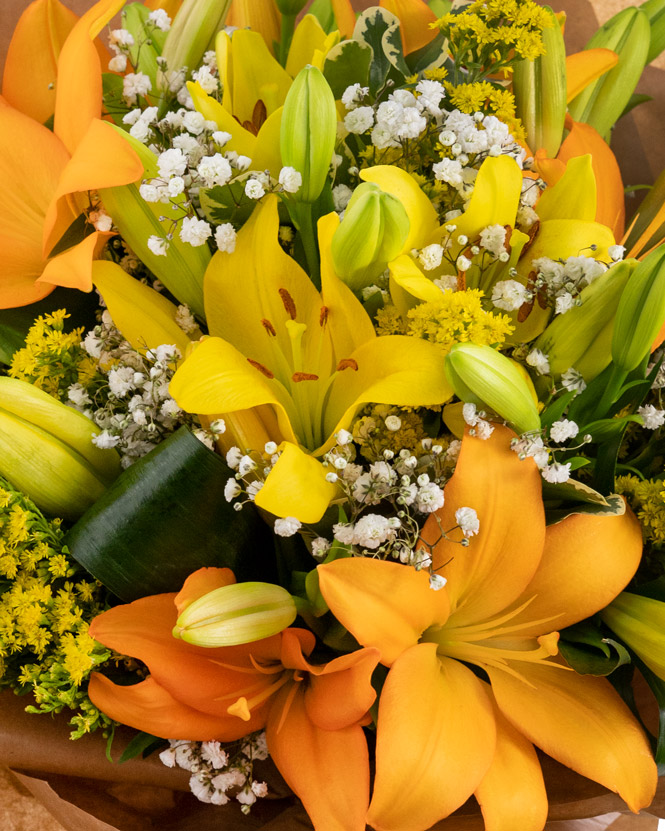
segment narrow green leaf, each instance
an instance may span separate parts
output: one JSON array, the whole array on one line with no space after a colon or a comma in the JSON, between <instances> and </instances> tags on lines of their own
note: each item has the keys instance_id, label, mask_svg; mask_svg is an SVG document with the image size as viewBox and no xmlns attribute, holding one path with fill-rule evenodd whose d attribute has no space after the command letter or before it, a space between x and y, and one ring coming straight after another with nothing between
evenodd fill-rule
<instances>
[{"instance_id":1,"label":"narrow green leaf","mask_svg":"<svg viewBox=\"0 0 665 831\"><path fill-rule=\"evenodd\" d=\"M136 758L140 755L142 758L146 758L149 754L161 746L165 746L168 744L165 740L144 732L139 732L129 743L125 748L117 762L121 764Z\"/></svg>"}]
</instances>

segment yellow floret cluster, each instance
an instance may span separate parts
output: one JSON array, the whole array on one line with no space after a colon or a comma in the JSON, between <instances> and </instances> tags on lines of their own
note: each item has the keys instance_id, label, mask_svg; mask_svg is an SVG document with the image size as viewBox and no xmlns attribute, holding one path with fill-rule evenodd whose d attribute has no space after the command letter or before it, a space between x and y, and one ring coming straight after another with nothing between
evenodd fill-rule
<instances>
[{"instance_id":1,"label":"yellow floret cluster","mask_svg":"<svg viewBox=\"0 0 665 831\"><path fill-rule=\"evenodd\" d=\"M623 476L616 479L616 486L617 492L626 495L642 527L644 539L658 545L665 543L665 482L661 480L641 480L634 476Z\"/></svg>"},{"instance_id":2,"label":"yellow floret cluster","mask_svg":"<svg viewBox=\"0 0 665 831\"><path fill-rule=\"evenodd\" d=\"M453 107L468 115L479 111L486 115L493 115L508 125L511 133L518 142L525 139L525 131L521 121L516 114L515 97L510 91L486 81L479 81L474 83L466 83L455 85L448 82L444 83L449 101Z\"/></svg>"}]
</instances>

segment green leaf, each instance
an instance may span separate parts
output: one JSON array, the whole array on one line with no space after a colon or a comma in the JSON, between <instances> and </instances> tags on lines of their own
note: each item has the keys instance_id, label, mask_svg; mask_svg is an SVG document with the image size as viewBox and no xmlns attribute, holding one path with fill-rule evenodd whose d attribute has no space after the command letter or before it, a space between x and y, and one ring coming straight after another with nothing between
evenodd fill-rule
<instances>
[{"instance_id":1,"label":"green leaf","mask_svg":"<svg viewBox=\"0 0 665 831\"><path fill-rule=\"evenodd\" d=\"M333 31L336 27L335 15L332 7L331 0L314 0L306 12L315 16L326 33Z\"/></svg>"},{"instance_id":2,"label":"green leaf","mask_svg":"<svg viewBox=\"0 0 665 831\"><path fill-rule=\"evenodd\" d=\"M620 418L609 418L597 420L585 425L580 432L583 434L590 434L596 444L602 444L622 435L630 422L642 423L640 416L631 415Z\"/></svg>"},{"instance_id":3,"label":"green leaf","mask_svg":"<svg viewBox=\"0 0 665 831\"><path fill-rule=\"evenodd\" d=\"M358 20L354 34L354 39L360 38L372 48L373 58L370 66L369 79L370 92L375 95L383 86L388 79L394 80L401 84L410 73L402 52L401 36L398 18L387 10L377 7L372 7L363 13Z\"/></svg>"},{"instance_id":4,"label":"green leaf","mask_svg":"<svg viewBox=\"0 0 665 831\"><path fill-rule=\"evenodd\" d=\"M633 655L633 661L639 669L657 701L659 712L659 731L655 742L651 742L655 745L655 760L658 767L658 775L661 776L665 775L665 681L654 674L637 656Z\"/></svg>"},{"instance_id":5,"label":"green leaf","mask_svg":"<svg viewBox=\"0 0 665 831\"><path fill-rule=\"evenodd\" d=\"M218 186L208 189L200 189L200 202L205 218L216 224L230 222L237 226L242 226L248 220L257 202L245 196L244 190L245 182L236 182L225 186Z\"/></svg>"},{"instance_id":6,"label":"green leaf","mask_svg":"<svg viewBox=\"0 0 665 831\"><path fill-rule=\"evenodd\" d=\"M72 289L57 287L53 292L39 302L30 305L9 309L0 309L0 363L10 365L14 352L24 346L26 335L37 317L64 308L72 315L66 322L66 332L80 326L90 329L96 325L95 312L99 307L96 292L87 293Z\"/></svg>"},{"instance_id":7,"label":"green leaf","mask_svg":"<svg viewBox=\"0 0 665 831\"><path fill-rule=\"evenodd\" d=\"M446 39L442 32L439 32L435 38L427 44L419 49L409 54L405 59L409 68L412 73L420 73L427 69L439 68L445 65L448 58L446 46Z\"/></svg>"},{"instance_id":8,"label":"green leaf","mask_svg":"<svg viewBox=\"0 0 665 831\"><path fill-rule=\"evenodd\" d=\"M259 519L252 505L245 505L239 513L223 498L224 484L233 474L222 458L206 448L187 428L183 428L125 471L69 532L65 541L72 556L121 600L126 602L148 595L179 590L187 576L201 567L230 567L239 580L275 580L275 564L267 526Z\"/></svg>"},{"instance_id":9,"label":"green leaf","mask_svg":"<svg viewBox=\"0 0 665 831\"><path fill-rule=\"evenodd\" d=\"M340 42L327 53L323 68L323 73L331 88L336 99L340 99L346 88L355 83L365 86L368 81L373 52L367 42L351 39Z\"/></svg>"},{"instance_id":10,"label":"green leaf","mask_svg":"<svg viewBox=\"0 0 665 831\"><path fill-rule=\"evenodd\" d=\"M161 746L168 746L168 742L151 734L143 732L139 732L129 743L125 748L117 762L121 764L134 759L139 756L145 758Z\"/></svg>"},{"instance_id":11,"label":"green leaf","mask_svg":"<svg viewBox=\"0 0 665 831\"><path fill-rule=\"evenodd\" d=\"M625 504L621 496L614 494L604 496L589 486L575 480L569 479L566 483L554 484L543 481L543 498L545 503L546 519L548 525L556 524L572 514L586 514L602 516L622 516L625 512Z\"/></svg>"},{"instance_id":12,"label":"green leaf","mask_svg":"<svg viewBox=\"0 0 665 831\"><path fill-rule=\"evenodd\" d=\"M80 214L70 225L62 236L55 245L48 255L49 258L56 256L71 247L81 242L83 239L94 231L93 226L88 223L84 214Z\"/></svg>"},{"instance_id":13,"label":"green leaf","mask_svg":"<svg viewBox=\"0 0 665 831\"><path fill-rule=\"evenodd\" d=\"M570 391L564 393L556 398L541 415L541 427L548 428L556 421L560 420L568 407L576 395L576 391Z\"/></svg>"},{"instance_id":14,"label":"green leaf","mask_svg":"<svg viewBox=\"0 0 665 831\"><path fill-rule=\"evenodd\" d=\"M450 12L452 5L452 0L429 0L429 6L434 13L439 17L441 17L446 14Z\"/></svg>"},{"instance_id":15,"label":"green leaf","mask_svg":"<svg viewBox=\"0 0 665 831\"><path fill-rule=\"evenodd\" d=\"M610 638L604 638L599 630L588 622L568 629L561 633L559 644L560 653L574 670L581 675L608 676L619 667L631 663L631 658L627 649L620 643Z\"/></svg>"},{"instance_id":16,"label":"green leaf","mask_svg":"<svg viewBox=\"0 0 665 831\"><path fill-rule=\"evenodd\" d=\"M110 73L102 73L102 79L104 110L109 114L115 124L122 128L123 126L123 118L132 108L128 106L123 97L123 77Z\"/></svg>"},{"instance_id":17,"label":"green leaf","mask_svg":"<svg viewBox=\"0 0 665 831\"><path fill-rule=\"evenodd\" d=\"M620 433L616 435L608 441L599 445L597 455L594 472L594 483L597 489L603 493L611 493L614 488L618 458L619 453L627 425L626 423Z\"/></svg>"}]
</instances>

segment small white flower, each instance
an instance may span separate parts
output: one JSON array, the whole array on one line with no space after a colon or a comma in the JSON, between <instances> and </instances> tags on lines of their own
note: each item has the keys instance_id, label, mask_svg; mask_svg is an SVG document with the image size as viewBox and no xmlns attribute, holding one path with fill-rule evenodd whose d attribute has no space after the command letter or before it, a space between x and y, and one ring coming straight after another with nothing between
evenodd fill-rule
<instances>
[{"instance_id":1,"label":"small white flower","mask_svg":"<svg viewBox=\"0 0 665 831\"><path fill-rule=\"evenodd\" d=\"M236 246L236 231L231 223L224 223L215 229L215 241L219 250L228 253L233 253Z\"/></svg>"},{"instance_id":2,"label":"small white flower","mask_svg":"<svg viewBox=\"0 0 665 831\"><path fill-rule=\"evenodd\" d=\"M191 75L193 80L199 83L199 84L207 94L212 94L216 92L218 88L218 80L209 67L205 65Z\"/></svg>"},{"instance_id":3,"label":"small white flower","mask_svg":"<svg viewBox=\"0 0 665 831\"><path fill-rule=\"evenodd\" d=\"M355 525L354 543L365 548L372 549L376 549L382 544L390 539L394 539L396 535L396 531L391 525L390 520L383 516L375 514L365 514Z\"/></svg>"},{"instance_id":4,"label":"small white flower","mask_svg":"<svg viewBox=\"0 0 665 831\"><path fill-rule=\"evenodd\" d=\"M608 247L608 253L612 260L616 262L622 260L625 254L626 248L621 245L615 244Z\"/></svg>"},{"instance_id":5,"label":"small white flower","mask_svg":"<svg viewBox=\"0 0 665 831\"><path fill-rule=\"evenodd\" d=\"M171 19L164 9L158 9L150 12L148 16L148 21L154 26L164 32L169 31L171 24Z\"/></svg>"},{"instance_id":6,"label":"small white flower","mask_svg":"<svg viewBox=\"0 0 665 831\"><path fill-rule=\"evenodd\" d=\"M460 161L446 158L439 162L434 164L432 169L435 177L437 180L446 182L455 187L463 184L462 171L462 166Z\"/></svg>"},{"instance_id":7,"label":"small white flower","mask_svg":"<svg viewBox=\"0 0 665 831\"><path fill-rule=\"evenodd\" d=\"M548 357L540 350L535 348L530 351L526 357L526 363L537 371L541 375L547 375L550 371L550 367Z\"/></svg>"},{"instance_id":8,"label":"small white flower","mask_svg":"<svg viewBox=\"0 0 665 831\"><path fill-rule=\"evenodd\" d=\"M174 399L169 398L162 402L160 409L160 414L166 418L177 418L182 412L181 408L177 404Z\"/></svg>"},{"instance_id":9,"label":"small white flower","mask_svg":"<svg viewBox=\"0 0 665 831\"><path fill-rule=\"evenodd\" d=\"M341 99L342 103L348 111L358 106L359 102L366 96L369 91L367 87L362 87L358 82L345 89Z\"/></svg>"},{"instance_id":10,"label":"small white flower","mask_svg":"<svg viewBox=\"0 0 665 831\"><path fill-rule=\"evenodd\" d=\"M211 226L204 220L200 220L195 217L184 217L179 233L179 236L182 241L196 247L203 245L212 233Z\"/></svg>"},{"instance_id":11,"label":"small white flower","mask_svg":"<svg viewBox=\"0 0 665 831\"><path fill-rule=\"evenodd\" d=\"M486 440L490 437L494 430L494 426L489 422L480 418L474 428L476 437L482 440Z\"/></svg>"},{"instance_id":12,"label":"small white flower","mask_svg":"<svg viewBox=\"0 0 665 831\"><path fill-rule=\"evenodd\" d=\"M340 429L336 435L336 441L338 445L343 446L349 444L352 440L352 434L348 431L344 429Z\"/></svg>"},{"instance_id":13,"label":"small white flower","mask_svg":"<svg viewBox=\"0 0 665 831\"><path fill-rule=\"evenodd\" d=\"M115 436L105 430L98 434L92 433L92 443L100 449L111 449L116 447L120 441L121 436Z\"/></svg>"},{"instance_id":14,"label":"small white flower","mask_svg":"<svg viewBox=\"0 0 665 831\"><path fill-rule=\"evenodd\" d=\"M218 769L226 767L229 761L229 756L222 748L220 742L214 741L202 742L200 747L201 757L210 764L213 768Z\"/></svg>"},{"instance_id":15,"label":"small white flower","mask_svg":"<svg viewBox=\"0 0 665 831\"><path fill-rule=\"evenodd\" d=\"M435 482L432 482L419 489L417 494L415 503L416 509L422 513L432 513L440 509L444 503L444 495L442 490Z\"/></svg>"},{"instance_id":16,"label":"small white flower","mask_svg":"<svg viewBox=\"0 0 665 831\"><path fill-rule=\"evenodd\" d=\"M203 181L206 187L211 188L211 187L225 185L233 176L231 166L226 158L219 153L217 153L212 156L204 156L200 161L197 167L197 172L199 176Z\"/></svg>"},{"instance_id":17,"label":"small white flower","mask_svg":"<svg viewBox=\"0 0 665 831\"><path fill-rule=\"evenodd\" d=\"M169 242L167 239L159 237L155 235L151 235L147 241L148 249L156 256L166 256L168 252Z\"/></svg>"},{"instance_id":18,"label":"small white flower","mask_svg":"<svg viewBox=\"0 0 665 831\"><path fill-rule=\"evenodd\" d=\"M238 155L235 160L235 167L240 171L244 171L249 169L252 163L252 159L245 155Z\"/></svg>"},{"instance_id":19,"label":"small white flower","mask_svg":"<svg viewBox=\"0 0 665 831\"><path fill-rule=\"evenodd\" d=\"M344 545L350 545L354 544L355 538L355 530L353 524L336 523L333 527L334 538Z\"/></svg>"},{"instance_id":20,"label":"small white flower","mask_svg":"<svg viewBox=\"0 0 665 831\"><path fill-rule=\"evenodd\" d=\"M257 797L262 798L267 796L268 792L268 788L266 783L264 782L253 781L251 784L251 788L253 792Z\"/></svg>"},{"instance_id":21,"label":"small white flower","mask_svg":"<svg viewBox=\"0 0 665 831\"><path fill-rule=\"evenodd\" d=\"M418 258L423 267L427 271L434 270L440 266L443 258L444 250L441 245L434 243L423 248L419 253Z\"/></svg>"},{"instance_id":22,"label":"small white flower","mask_svg":"<svg viewBox=\"0 0 665 831\"><path fill-rule=\"evenodd\" d=\"M239 473L243 476L256 469L256 464L249 455L243 455L239 461L238 468Z\"/></svg>"},{"instance_id":23,"label":"small white flower","mask_svg":"<svg viewBox=\"0 0 665 831\"><path fill-rule=\"evenodd\" d=\"M457 509L455 515L456 521L463 533L465 537L470 537L478 534L479 528L479 520L476 511L469 507L462 507Z\"/></svg>"},{"instance_id":24,"label":"small white flower","mask_svg":"<svg viewBox=\"0 0 665 831\"><path fill-rule=\"evenodd\" d=\"M544 479L548 482L554 484L567 482L570 477L570 463L564 464L554 462L553 464L543 467L541 472Z\"/></svg>"},{"instance_id":25,"label":"small white flower","mask_svg":"<svg viewBox=\"0 0 665 831\"><path fill-rule=\"evenodd\" d=\"M224 146L232 139L232 135L230 133L223 131L216 131L212 133L212 138L216 145L220 147Z\"/></svg>"},{"instance_id":26,"label":"small white flower","mask_svg":"<svg viewBox=\"0 0 665 831\"><path fill-rule=\"evenodd\" d=\"M431 574L429 580L429 585L432 590L437 591L441 590L447 583L447 579L441 575L435 574Z\"/></svg>"},{"instance_id":27,"label":"small white flower","mask_svg":"<svg viewBox=\"0 0 665 831\"><path fill-rule=\"evenodd\" d=\"M348 112L344 119L344 125L348 132L354 134L361 134L372 128L374 124L374 111L372 107L366 106L362 106Z\"/></svg>"},{"instance_id":28,"label":"small white flower","mask_svg":"<svg viewBox=\"0 0 665 831\"><path fill-rule=\"evenodd\" d=\"M505 252L506 230L503 226L496 224L485 227L480 234L480 245L492 254L493 256L498 257L503 252Z\"/></svg>"},{"instance_id":29,"label":"small white flower","mask_svg":"<svg viewBox=\"0 0 665 831\"><path fill-rule=\"evenodd\" d=\"M101 208L91 212L88 218L97 231L106 232L110 232L113 224L112 218Z\"/></svg>"},{"instance_id":30,"label":"small white flower","mask_svg":"<svg viewBox=\"0 0 665 831\"><path fill-rule=\"evenodd\" d=\"M161 153L158 158L157 162L159 173L162 178L168 179L174 176L183 176L187 167L187 159L180 148L171 148Z\"/></svg>"},{"instance_id":31,"label":"small white flower","mask_svg":"<svg viewBox=\"0 0 665 831\"><path fill-rule=\"evenodd\" d=\"M205 128L205 119L203 115L195 110L187 113L183 116L183 127L190 133L195 136L197 136L201 134Z\"/></svg>"},{"instance_id":32,"label":"small white flower","mask_svg":"<svg viewBox=\"0 0 665 831\"><path fill-rule=\"evenodd\" d=\"M340 212L345 209L352 196L353 192L346 184L339 184L334 187L332 192L335 211Z\"/></svg>"},{"instance_id":33,"label":"small white flower","mask_svg":"<svg viewBox=\"0 0 665 831\"><path fill-rule=\"evenodd\" d=\"M530 295L526 288L519 282L513 279L501 281L495 284L492 294L492 301L493 305L506 311L516 311L525 303L530 299Z\"/></svg>"},{"instance_id":34,"label":"small white flower","mask_svg":"<svg viewBox=\"0 0 665 831\"><path fill-rule=\"evenodd\" d=\"M398 431L401 427L402 423L400 417L393 415L387 416L384 422L386 427L389 431L394 432Z\"/></svg>"},{"instance_id":35,"label":"small white flower","mask_svg":"<svg viewBox=\"0 0 665 831\"><path fill-rule=\"evenodd\" d=\"M578 425L573 421L567 419L563 419L553 423L550 430L550 436L551 440L557 443L562 443L578 435L579 431Z\"/></svg>"},{"instance_id":36,"label":"small white flower","mask_svg":"<svg viewBox=\"0 0 665 831\"><path fill-rule=\"evenodd\" d=\"M586 383L580 373L572 367L570 367L561 375L561 381L564 388L569 391L582 392L586 387Z\"/></svg>"},{"instance_id":37,"label":"small white flower","mask_svg":"<svg viewBox=\"0 0 665 831\"><path fill-rule=\"evenodd\" d=\"M138 97L146 96L152 90L152 85L150 77L140 72L138 73L130 73L124 76L123 81L123 97L129 104L135 104Z\"/></svg>"},{"instance_id":38,"label":"small white flower","mask_svg":"<svg viewBox=\"0 0 665 831\"><path fill-rule=\"evenodd\" d=\"M294 535L302 526L301 522L297 519L293 517L287 517L285 518L279 518L275 520L274 526L274 530L277 535L284 537L289 537Z\"/></svg>"},{"instance_id":39,"label":"small white flower","mask_svg":"<svg viewBox=\"0 0 665 831\"><path fill-rule=\"evenodd\" d=\"M262 183L258 179L252 178L246 182L245 189L245 193L248 198L256 200L261 199L265 194L265 189Z\"/></svg>"},{"instance_id":40,"label":"small white flower","mask_svg":"<svg viewBox=\"0 0 665 831\"><path fill-rule=\"evenodd\" d=\"M472 265L472 261L463 255L461 255L457 258L456 265L457 269L462 272L466 272Z\"/></svg>"},{"instance_id":41,"label":"small white flower","mask_svg":"<svg viewBox=\"0 0 665 831\"><path fill-rule=\"evenodd\" d=\"M456 142L457 138L455 133L451 130L443 130L439 136L439 140L442 145L447 147L452 146Z\"/></svg>"},{"instance_id":42,"label":"small white flower","mask_svg":"<svg viewBox=\"0 0 665 831\"><path fill-rule=\"evenodd\" d=\"M655 430L661 427L665 422L665 410L658 409L652 405L647 405L638 408L638 414L643 417L645 429Z\"/></svg>"},{"instance_id":43,"label":"small white flower","mask_svg":"<svg viewBox=\"0 0 665 831\"><path fill-rule=\"evenodd\" d=\"M109 42L112 48L127 48L132 46L135 42L133 35L128 30L123 28L111 30L109 37Z\"/></svg>"},{"instance_id":44,"label":"small white flower","mask_svg":"<svg viewBox=\"0 0 665 831\"><path fill-rule=\"evenodd\" d=\"M156 186L148 182L143 182L139 188L139 192L143 200L149 203L154 203L160 201L160 191Z\"/></svg>"},{"instance_id":45,"label":"small white flower","mask_svg":"<svg viewBox=\"0 0 665 831\"><path fill-rule=\"evenodd\" d=\"M278 447L277 443L273 441L270 441L265 444L264 448L264 452L270 456L274 455L277 451Z\"/></svg>"},{"instance_id":46,"label":"small white flower","mask_svg":"<svg viewBox=\"0 0 665 831\"><path fill-rule=\"evenodd\" d=\"M252 501L254 501L256 496L262 487L263 487L264 483L260 481L252 481L247 487L247 492L248 498Z\"/></svg>"},{"instance_id":47,"label":"small white flower","mask_svg":"<svg viewBox=\"0 0 665 831\"><path fill-rule=\"evenodd\" d=\"M116 73L124 73L127 67L127 59L126 55L120 54L110 59L108 63L108 71Z\"/></svg>"},{"instance_id":48,"label":"small white flower","mask_svg":"<svg viewBox=\"0 0 665 831\"><path fill-rule=\"evenodd\" d=\"M555 306L555 314L564 314L575 306L575 299L570 292L564 292L556 297Z\"/></svg>"},{"instance_id":49,"label":"small white flower","mask_svg":"<svg viewBox=\"0 0 665 831\"><path fill-rule=\"evenodd\" d=\"M312 555L317 561L322 562L327 556L331 545L329 541L322 537L317 537L312 542L312 547L311 549Z\"/></svg>"},{"instance_id":50,"label":"small white flower","mask_svg":"<svg viewBox=\"0 0 665 831\"><path fill-rule=\"evenodd\" d=\"M462 411L464 420L467 425L473 427L479 422L479 417L477 413L477 409L475 404L471 403L464 403Z\"/></svg>"},{"instance_id":51,"label":"small white flower","mask_svg":"<svg viewBox=\"0 0 665 831\"><path fill-rule=\"evenodd\" d=\"M286 166L281 169L279 176L279 182L287 193L296 193L302 185L302 175L292 167Z\"/></svg>"},{"instance_id":52,"label":"small white flower","mask_svg":"<svg viewBox=\"0 0 665 831\"><path fill-rule=\"evenodd\" d=\"M227 451L225 459L228 466L232 469L238 469L240 462L243 457L243 453L237 446L233 446Z\"/></svg>"}]
</instances>

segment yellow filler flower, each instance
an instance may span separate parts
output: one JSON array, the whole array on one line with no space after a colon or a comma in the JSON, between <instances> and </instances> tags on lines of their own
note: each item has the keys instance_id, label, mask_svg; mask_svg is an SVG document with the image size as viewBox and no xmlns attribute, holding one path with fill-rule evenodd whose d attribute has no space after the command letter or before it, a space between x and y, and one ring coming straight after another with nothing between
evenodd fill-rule
<instances>
[{"instance_id":1,"label":"yellow filler flower","mask_svg":"<svg viewBox=\"0 0 665 831\"><path fill-rule=\"evenodd\" d=\"M360 303L334 273L329 247L339 219L333 213L319 220L322 282L321 294L316 290L306 272L279 246L277 197L266 198L239 233L234 254L216 253L206 271L204 287L206 316L211 336L200 343L176 372L169 391L184 411L209 415L263 408L265 439L288 444L257 497L257 504L279 516L294 516L304 522L318 522L336 490L325 478L325 469L309 455L320 456L333 447L336 432L348 426L360 406L367 402L409 406L432 406L448 400L452 391L445 377L440 352L434 344L404 336L377 337L370 319Z\"/></svg>"},{"instance_id":2,"label":"yellow filler flower","mask_svg":"<svg viewBox=\"0 0 665 831\"><path fill-rule=\"evenodd\" d=\"M541 831L547 818L547 798L534 744L563 764L619 793L634 812L651 803L658 776L647 740L630 711L606 679L575 674L557 656L557 631L593 615L613 600L632 577L641 559L640 525L629 511L620 516L570 515L557 524L546 526L538 467L530 460L521 461L510 448L511 431L498 425L487 442L465 435L456 472L445 490L445 506L427 522L423 533L436 574L448 581L439 592L430 588L428 573L395 563L365 558L342 559L318 567L320 589L333 614L363 646L379 648L383 665L391 667L381 693L378 717L375 785L367 822L377 831L424 831L476 794L487 825L493 831ZM470 507L476 511L480 529L465 548L440 533L458 526L457 510Z\"/></svg>"}]
</instances>

